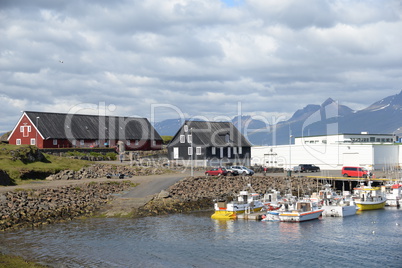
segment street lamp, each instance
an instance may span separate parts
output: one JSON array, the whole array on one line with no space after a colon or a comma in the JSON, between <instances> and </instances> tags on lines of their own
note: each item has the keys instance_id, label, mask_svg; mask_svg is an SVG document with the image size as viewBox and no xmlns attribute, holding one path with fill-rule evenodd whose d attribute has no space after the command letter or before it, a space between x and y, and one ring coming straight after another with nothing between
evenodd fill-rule
<instances>
[{"instance_id":1,"label":"street lamp","mask_svg":"<svg viewBox=\"0 0 402 268\"><path fill-rule=\"evenodd\" d=\"M289 138L289 170L291 170L291 145L292 137L294 136L290 135Z\"/></svg>"},{"instance_id":2,"label":"street lamp","mask_svg":"<svg viewBox=\"0 0 402 268\"><path fill-rule=\"evenodd\" d=\"M393 138L395 144L396 141L396 132L399 132L400 128L399 128L394 131L393 132Z\"/></svg>"},{"instance_id":3,"label":"street lamp","mask_svg":"<svg viewBox=\"0 0 402 268\"><path fill-rule=\"evenodd\" d=\"M192 132L193 128L190 128L190 134L191 138L190 142L191 146L191 177L195 176L194 175L193 166L193 141Z\"/></svg>"},{"instance_id":4,"label":"street lamp","mask_svg":"<svg viewBox=\"0 0 402 268\"><path fill-rule=\"evenodd\" d=\"M35 144L38 148L38 130L39 132L38 128L39 130L38 122L40 117L38 115L36 118L36 133Z\"/></svg>"}]
</instances>

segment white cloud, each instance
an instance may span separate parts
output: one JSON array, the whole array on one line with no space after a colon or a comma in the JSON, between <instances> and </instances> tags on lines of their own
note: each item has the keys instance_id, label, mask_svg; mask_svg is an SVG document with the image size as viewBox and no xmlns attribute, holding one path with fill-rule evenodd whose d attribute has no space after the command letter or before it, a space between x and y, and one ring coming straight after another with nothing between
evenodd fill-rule
<instances>
[{"instance_id":1,"label":"white cloud","mask_svg":"<svg viewBox=\"0 0 402 268\"><path fill-rule=\"evenodd\" d=\"M1 109L0 130L12 129L22 110L67 112L73 107L87 102L97 107L101 103L112 104L116 107L108 112L118 115L137 115L150 118L152 105L161 104L172 105L157 115L162 120L178 113L188 116L235 116L238 112L238 102L242 102L242 113L256 116L285 115L290 117L292 113L308 104L320 104L329 97L351 105L353 109L365 107L382 98L400 92L402 61L401 43L402 11L400 1L316 0L246 0L242 1L188 0L161 1L157 0L82 1L74 0L62 2L50 0L29 1L2 0L0 6L0 93L3 105Z\"/></svg>"}]
</instances>

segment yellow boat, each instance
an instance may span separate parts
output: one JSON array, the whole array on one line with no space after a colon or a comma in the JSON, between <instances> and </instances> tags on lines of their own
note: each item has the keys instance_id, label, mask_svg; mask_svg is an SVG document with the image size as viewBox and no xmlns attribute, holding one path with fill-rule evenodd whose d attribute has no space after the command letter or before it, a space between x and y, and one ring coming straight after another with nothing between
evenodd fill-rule
<instances>
[{"instance_id":1,"label":"yellow boat","mask_svg":"<svg viewBox=\"0 0 402 268\"><path fill-rule=\"evenodd\" d=\"M353 198L354 201L359 210L372 210L381 209L385 207L386 201L385 191L385 187L372 187L371 185L371 181L369 181L369 185L365 187L362 183L359 188L354 188L354 192L355 194Z\"/></svg>"},{"instance_id":2,"label":"yellow boat","mask_svg":"<svg viewBox=\"0 0 402 268\"><path fill-rule=\"evenodd\" d=\"M228 202L226 201L218 201L214 203L215 213L210 218L217 219L237 219L237 214L241 214L247 212L256 212L262 210L263 204L259 199L259 194L255 193L248 193L248 191L241 191L238 196L237 200Z\"/></svg>"}]
</instances>

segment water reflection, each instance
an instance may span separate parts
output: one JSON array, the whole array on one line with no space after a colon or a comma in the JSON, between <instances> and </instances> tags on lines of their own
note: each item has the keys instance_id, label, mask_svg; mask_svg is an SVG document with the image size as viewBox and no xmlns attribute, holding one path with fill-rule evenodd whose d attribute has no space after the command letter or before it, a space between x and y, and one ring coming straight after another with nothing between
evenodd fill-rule
<instances>
[{"instance_id":1,"label":"water reflection","mask_svg":"<svg viewBox=\"0 0 402 268\"><path fill-rule=\"evenodd\" d=\"M290 238L294 239L298 239L301 237L300 228L301 230L301 225L300 223L284 222L279 222L279 231L281 235L281 238L286 238L286 239Z\"/></svg>"},{"instance_id":2,"label":"water reflection","mask_svg":"<svg viewBox=\"0 0 402 268\"><path fill-rule=\"evenodd\" d=\"M234 220L232 219L210 219L213 221L214 225L215 232L219 233L220 232L225 231L229 233L234 233Z\"/></svg>"}]
</instances>

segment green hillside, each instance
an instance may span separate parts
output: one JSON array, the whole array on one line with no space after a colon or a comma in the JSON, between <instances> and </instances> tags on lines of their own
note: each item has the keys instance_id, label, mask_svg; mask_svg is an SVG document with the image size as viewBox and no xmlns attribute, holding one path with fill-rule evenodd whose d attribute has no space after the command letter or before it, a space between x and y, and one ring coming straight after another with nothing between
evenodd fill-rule
<instances>
[{"instance_id":1,"label":"green hillside","mask_svg":"<svg viewBox=\"0 0 402 268\"><path fill-rule=\"evenodd\" d=\"M78 170L85 166L89 165L92 162L80 160L60 157L51 155L43 154L34 146L21 145L19 146L0 143L0 185L20 184L28 180L45 179L48 175L53 174L65 169Z\"/></svg>"}]
</instances>

